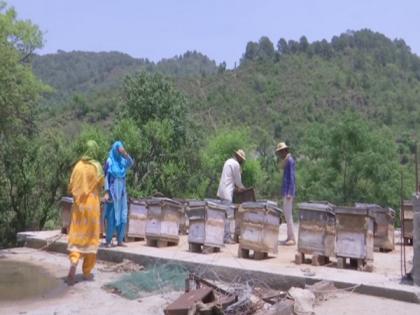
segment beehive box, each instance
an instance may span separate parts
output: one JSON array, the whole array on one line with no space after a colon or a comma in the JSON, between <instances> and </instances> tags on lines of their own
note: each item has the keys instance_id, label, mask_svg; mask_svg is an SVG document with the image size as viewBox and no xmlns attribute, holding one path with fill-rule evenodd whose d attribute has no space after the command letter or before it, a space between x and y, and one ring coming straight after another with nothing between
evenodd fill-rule
<instances>
[{"instance_id":1,"label":"beehive box","mask_svg":"<svg viewBox=\"0 0 420 315\"><path fill-rule=\"evenodd\" d=\"M188 201L187 201L183 199L173 199L178 202L182 205L181 213L182 211L182 213L179 225L179 234L182 235L186 235L188 234L189 224L188 217L186 212L188 204Z\"/></svg>"},{"instance_id":2,"label":"beehive box","mask_svg":"<svg viewBox=\"0 0 420 315\"><path fill-rule=\"evenodd\" d=\"M188 201L187 213L189 221L189 229L188 240L190 244L196 244L213 247L217 247L219 248L224 246L224 235L226 211L227 206L218 203L202 201Z\"/></svg>"},{"instance_id":3,"label":"beehive box","mask_svg":"<svg viewBox=\"0 0 420 315\"><path fill-rule=\"evenodd\" d=\"M61 229L62 233L66 234L68 233L70 229L71 219L71 214L73 203L73 197L63 196L60 201L61 215Z\"/></svg>"},{"instance_id":4,"label":"beehive box","mask_svg":"<svg viewBox=\"0 0 420 315\"><path fill-rule=\"evenodd\" d=\"M59 204L61 209L61 232L67 235L70 229L71 221L71 216L73 204L73 198L68 196L63 196L65 197L62 197ZM100 207L100 237L102 237L103 236L105 227L104 226L104 206L101 202Z\"/></svg>"},{"instance_id":5,"label":"beehive box","mask_svg":"<svg viewBox=\"0 0 420 315\"><path fill-rule=\"evenodd\" d=\"M147 240L167 241L168 242L177 244L179 240L179 229L182 213L183 205L178 202L168 198L155 198L147 200L147 209L148 211L147 216L146 231L145 235Z\"/></svg>"},{"instance_id":6,"label":"beehive box","mask_svg":"<svg viewBox=\"0 0 420 315\"><path fill-rule=\"evenodd\" d=\"M298 252L303 254L318 255L329 257L335 256L335 240L336 236L335 215L333 205L328 203L301 203L299 206L299 221L298 244Z\"/></svg>"},{"instance_id":7,"label":"beehive box","mask_svg":"<svg viewBox=\"0 0 420 315\"><path fill-rule=\"evenodd\" d=\"M357 207L335 207L336 223L336 255L340 260L338 265L341 265L342 259L348 258L353 259L357 262L359 269L373 260L373 251L374 239L373 234L374 222L373 218L369 212L369 208L365 207L355 208Z\"/></svg>"},{"instance_id":8,"label":"beehive box","mask_svg":"<svg viewBox=\"0 0 420 315\"><path fill-rule=\"evenodd\" d=\"M146 231L147 213L147 207L146 200L134 199L130 199L129 210L128 220L127 235L128 238L145 238Z\"/></svg>"},{"instance_id":9,"label":"beehive box","mask_svg":"<svg viewBox=\"0 0 420 315\"><path fill-rule=\"evenodd\" d=\"M278 249L278 242L279 228L281 221L281 216L282 210L277 207L277 203L269 201L261 201L257 202L244 202L239 208L240 232L239 242L240 244L240 249L253 250L254 252L265 253L277 253Z\"/></svg>"},{"instance_id":10,"label":"beehive box","mask_svg":"<svg viewBox=\"0 0 420 315\"><path fill-rule=\"evenodd\" d=\"M413 240L413 219L414 215L413 208L413 204L411 200L405 200L403 203L403 209L401 209L400 213L400 217L402 225L403 236L405 245L406 244L411 244L412 246Z\"/></svg>"},{"instance_id":11,"label":"beehive box","mask_svg":"<svg viewBox=\"0 0 420 315\"><path fill-rule=\"evenodd\" d=\"M395 212L392 208L384 208L378 205L374 204L370 204L356 203L356 207L365 207L369 208L369 212L374 219L374 249L381 251L390 251L394 250L395 246L394 236L395 228L394 230Z\"/></svg>"}]
</instances>

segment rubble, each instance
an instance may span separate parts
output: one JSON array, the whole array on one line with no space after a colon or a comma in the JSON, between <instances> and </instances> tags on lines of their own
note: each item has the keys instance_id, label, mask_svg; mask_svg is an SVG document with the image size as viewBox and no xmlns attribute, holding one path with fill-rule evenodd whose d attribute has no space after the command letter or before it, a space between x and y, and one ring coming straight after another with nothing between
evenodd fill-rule
<instances>
[{"instance_id":1,"label":"rubble","mask_svg":"<svg viewBox=\"0 0 420 315\"><path fill-rule=\"evenodd\" d=\"M120 263L114 264L107 264L106 266L98 268L99 271L105 272L126 273L136 272L144 270L144 266L137 264L132 261L127 259L122 259L124 260Z\"/></svg>"}]
</instances>

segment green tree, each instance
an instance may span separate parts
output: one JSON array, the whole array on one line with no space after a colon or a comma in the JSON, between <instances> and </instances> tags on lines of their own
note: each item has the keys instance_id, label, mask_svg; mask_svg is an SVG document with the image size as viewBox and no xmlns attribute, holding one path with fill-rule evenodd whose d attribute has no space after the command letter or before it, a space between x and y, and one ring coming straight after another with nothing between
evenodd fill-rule
<instances>
[{"instance_id":1,"label":"green tree","mask_svg":"<svg viewBox=\"0 0 420 315\"><path fill-rule=\"evenodd\" d=\"M123 88L123 96L124 102L123 107L125 120L118 124L113 135L124 141L127 137L128 150L133 148L135 163L130 181L136 189L138 194L149 195L156 190L168 196L173 196L177 193L184 194L187 189L186 184L188 176L186 164L187 154L181 154L189 144L186 137L188 125L186 100L183 95L172 86L168 81L158 74L152 74L140 73L126 78Z\"/></svg>"},{"instance_id":2,"label":"green tree","mask_svg":"<svg viewBox=\"0 0 420 315\"><path fill-rule=\"evenodd\" d=\"M244 163L242 173L242 179L245 186L257 186L261 183L262 175L261 167L258 161L252 158L253 144L247 129L234 129L232 130L220 130L208 139L207 145L200 151L203 172L202 176L203 178L200 187L200 195L203 197L216 197L220 177L224 163L228 158L232 157L235 151L241 148L247 153L247 161Z\"/></svg>"},{"instance_id":3,"label":"green tree","mask_svg":"<svg viewBox=\"0 0 420 315\"><path fill-rule=\"evenodd\" d=\"M54 204L57 190L60 185L60 176L58 172L62 170L63 164L49 165L50 159L42 153L47 151L46 144L59 146L60 140L52 137L38 138L38 130L35 123L35 116L36 112L34 106L41 92L48 90L32 73L30 65L26 61L35 49L41 47L42 43L41 34L37 27L27 21L18 20L15 10L7 7L4 2L0 2L0 148L0 247L10 244L15 238L16 232L29 228L42 228L51 217L51 211Z\"/></svg>"},{"instance_id":4,"label":"green tree","mask_svg":"<svg viewBox=\"0 0 420 315\"><path fill-rule=\"evenodd\" d=\"M302 191L301 199L309 199L328 200L340 204L351 204L355 202L361 202L376 203L396 207L398 206L399 164L396 145L391 136L389 130L372 130L367 122L354 113L347 113L337 121L322 125L316 125L308 131L306 140L302 150L303 159L299 163L300 187Z\"/></svg>"}]
</instances>

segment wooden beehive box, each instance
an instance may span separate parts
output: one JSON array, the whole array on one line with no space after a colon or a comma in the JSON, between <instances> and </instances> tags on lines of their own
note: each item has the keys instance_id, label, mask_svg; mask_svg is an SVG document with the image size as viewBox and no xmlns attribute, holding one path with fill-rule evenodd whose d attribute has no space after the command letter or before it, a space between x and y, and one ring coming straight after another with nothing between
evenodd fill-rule
<instances>
[{"instance_id":1,"label":"wooden beehive box","mask_svg":"<svg viewBox=\"0 0 420 315\"><path fill-rule=\"evenodd\" d=\"M405 244L412 244L413 240L413 219L414 215L413 208L413 204L411 200L405 200L403 203L403 209L401 209L400 214L400 220L401 218L403 236ZM404 211L404 214L402 212Z\"/></svg>"},{"instance_id":2,"label":"wooden beehive box","mask_svg":"<svg viewBox=\"0 0 420 315\"><path fill-rule=\"evenodd\" d=\"M245 202L239 207L240 229L240 233L239 240L240 248L265 253L277 253L278 249L278 242L279 228L281 221L281 209L278 208L276 203L269 201L260 201L258 202Z\"/></svg>"},{"instance_id":3,"label":"wooden beehive box","mask_svg":"<svg viewBox=\"0 0 420 315\"><path fill-rule=\"evenodd\" d=\"M326 256L327 257L331 257L335 256L335 240L336 236L335 215L333 205L326 203L301 203L299 206L299 221L298 244L298 252L305 254Z\"/></svg>"},{"instance_id":4,"label":"wooden beehive box","mask_svg":"<svg viewBox=\"0 0 420 315\"><path fill-rule=\"evenodd\" d=\"M183 205L178 202L168 198L155 198L147 200L147 209L148 211L147 216L146 231L145 235L147 240L151 240L166 241L172 243L178 243L179 239L179 229L182 213Z\"/></svg>"},{"instance_id":5,"label":"wooden beehive box","mask_svg":"<svg viewBox=\"0 0 420 315\"><path fill-rule=\"evenodd\" d=\"M374 221L367 207L362 208L348 207L335 207L336 223L336 256L340 257L358 259L369 261L373 261L373 252L374 238L373 234L374 226Z\"/></svg>"},{"instance_id":6,"label":"wooden beehive box","mask_svg":"<svg viewBox=\"0 0 420 315\"><path fill-rule=\"evenodd\" d=\"M127 233L128 238L145 238L146 233L147 211L147 207L146 200L130 199L129 210L128 222Z\"/></svg>"},{"instance_id":7,"label":"wooden beehive box","mask_svg":"<svg viewBox=\"0 0 420 315\"><path fill-rule=\"evenodd\" d=\"M71 214L73 203L73 197L63 196L60 201L61 215L61 229L62 233L66 234L69 232L71 223Z\"/></svg>"},{"instance_id":8,"label":"wooden beehive box","mask_svg":"<svg viewBox=\"0 0 420 315\"><path fill-rule=\"evenodd\" d=\"M60 204L61 212L61 232L65 234L68 234L71 224L71 218L73 203L73 198L68 196L63 196L65 197L62 197L59 204ZM101 202L100 209L100 237L102 237L103 236L105 227L104 226L104 206Z\"/></svg>"},{"instance_id":9,"label":"wooden beehive box","mask_svg":"<svg viewBox=\"0 0 420 315\"><path fill-rule=\"evenodd\" d=\"M378 205L374 204L370 204L356 203L356 207L367 207L370 213L374 220L374 249L381 251L390 251L394 250L395 245L394 236L395 228L394 230L395 212L392 208L384 208Z\"/></svg>"},{"instance_id":10,"label":"wooden beehive box","mask_svg":"<svg viewBox=\"0 0 420 315\"><path fill-rule=\"evenodd\" d=\"M226 208L229 207L218 203L202 201L190 201L188 204L187 213L189 221L189 227L188 242L194 244L199 244L212 247L217 247L219 248L224 246L224 234L225 224Z\"/></svg>"}]
</instances>

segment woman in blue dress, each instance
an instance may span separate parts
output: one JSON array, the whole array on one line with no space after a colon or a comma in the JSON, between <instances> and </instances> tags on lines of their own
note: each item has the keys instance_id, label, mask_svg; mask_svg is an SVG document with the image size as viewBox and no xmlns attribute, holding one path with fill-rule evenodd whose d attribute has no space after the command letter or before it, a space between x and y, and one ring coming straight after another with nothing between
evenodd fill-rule
<instances>
[{"instance_id":1,"label":"woman in blue dress","mask_svg":"<svg viewBox=\"0 0 420 315\"><path fill-rule=\"evenodd\" d=\"M128 201L126 185L126 172L133 164L133 160L125 150L121 141L118 141L113 144L105 165L105 194L104 198L106 202L105 219L107 224L106 229L106 246L108 247L112 246L112 238L115 230L116 230L117 242L117 246L125 246L123 242L125 238L125 233L128 216Z\"/></svg>"}]
</instances>

